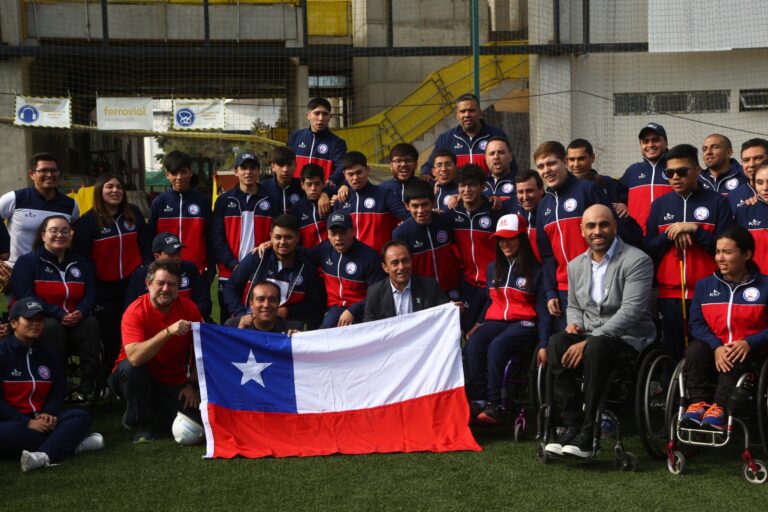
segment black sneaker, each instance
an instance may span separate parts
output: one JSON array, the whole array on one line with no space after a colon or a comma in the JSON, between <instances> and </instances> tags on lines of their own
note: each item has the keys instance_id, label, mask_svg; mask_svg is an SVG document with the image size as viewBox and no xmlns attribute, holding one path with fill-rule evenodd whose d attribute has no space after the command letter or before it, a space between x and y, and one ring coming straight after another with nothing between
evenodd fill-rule
<instances>
[{"instance_id":1,"label":"black sneaker","mask_svg":"<svg viewBox=\"0 0 768 512\"><path fill-rule=\"evenodd\" d=\"M558 435L554 441L545 445L544 450L549 454L562 455L563 447L569 443L578 435L579 431L578 427L567 427L565 431Z\"/></svg>"},{"instance_id":2,"label":"black sneaker","mask_svg":"<svg viewBox=\"0 0 768 512\"><path fill-rule=\"evenodd\" d=\"M479 413L477 418L480 423L488 424L493 425L502 425L504 421L504 415L505 411L497 404L489 403L483 411Z\"/></svg>"},{"instance_id":3,"label":"black sneaker","mask_svg":"<svg viewBox=\"0 0 768 512\"><path fill-rule=\"evenodd\" d=\"M568 443L563 445L562 452L563 455L569 455L581 458L590 458L593 454L593 436L586 433L581 432Z\"/></svg>"},{"instance_id":4,"label":"black sneaker","mask_svg":"<svg viewBox=\"0 0 768 512\"><path fill-rule=\"evenodd\" d=\"M482 404L476 401L470 401L469 404L470 413L469 420L469 424L474 424L478 423L478 416L484 409Z\"/></svg>"}]
</instances>

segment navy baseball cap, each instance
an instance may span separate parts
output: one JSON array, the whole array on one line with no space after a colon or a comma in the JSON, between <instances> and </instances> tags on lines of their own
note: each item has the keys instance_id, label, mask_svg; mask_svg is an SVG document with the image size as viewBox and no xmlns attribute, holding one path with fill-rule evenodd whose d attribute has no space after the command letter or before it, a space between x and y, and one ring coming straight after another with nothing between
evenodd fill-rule
<instances>
[{"instance_id":1,"label":"navy baseball cap","mask_svg":"<svg viewBox=\"0 0 768 512\"><path fill-rule=\"evenodd\" d=\"M9 320L20 317L29 318L41 314L45 314L40 300L34 297L29 296L17 300L11 307L9 313Z\"/></svg>"},{"instance_id":2,"label":"navy baseball cap","mask_svg":"<svg viewBox=\"0 0 768 512\"><path fill-rule=\"evenodd\" d=\"M350 215L345 212L341 211L339 212L335 212L330 215L327 222L327 228L330 229L336 227L346 229L352 228L352 219Z\"/></svg>"},{"instance_id":3,"label":"navy baseball cap","mask_svg":"<svg viewBox=\"0 0 768 512\"><path fill-rule=\"evenodd\" d=\"M152 245L152 252L164 252L169 255L173 254L184 247L177 236L169 232L158 233L153 240Z\"/></svg>"},{"instance_id":4,"label":"navy baseball cap","mask_svg":"<svg viewBox=\"0 0 768 512\"><path fill-rule=\"evenodd\" d=\"M667 139L667 134L663 126L659 124L655 123L649 123L643 127L639 133L638 138L642 139L647 132L651 131Z\"/></svg>"},{"instance_id":5,"label":"navy baseball cap","mask_svg":"<svg viewBox=\"0 0 768 512\"><path fill-rule=\"evenodd\" d=\"M245 152L240 154L236 157L235 164L235 168L242 166L245 162L249 161L253 161L257 167L260 167L260 163L255 153L251 152Z\"/></svg>"}]
</instances>

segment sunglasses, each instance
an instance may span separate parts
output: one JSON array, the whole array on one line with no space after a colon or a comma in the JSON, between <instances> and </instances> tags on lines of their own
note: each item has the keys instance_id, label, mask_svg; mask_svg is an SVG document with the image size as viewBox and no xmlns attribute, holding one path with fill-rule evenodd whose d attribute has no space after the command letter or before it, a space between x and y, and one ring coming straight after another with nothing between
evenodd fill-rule
<instances>
[{"instance_id":1,"label":"sunglasses","mask_svg":"<svg viewBox=\"0 0 768 512\"><path fill-rule=\"evenodd\" d=\"M192 171L189 167L184 167L184 168L172 170L168 170L167 172L173 176L175 176L179 174L180 173L185 174Z\"/></svg>"},{"instance_id":2,"label":"sunglasses","mask_svg":"<svg viewBox=\"0 0 768 512\"><path fill-rule=\"evenodd\" d=\"M669 180L675 175L681 178L685 178L693 168L685 167L678 168L668 168L664 170L664 174Z\"/></svg>"}]
</instances>

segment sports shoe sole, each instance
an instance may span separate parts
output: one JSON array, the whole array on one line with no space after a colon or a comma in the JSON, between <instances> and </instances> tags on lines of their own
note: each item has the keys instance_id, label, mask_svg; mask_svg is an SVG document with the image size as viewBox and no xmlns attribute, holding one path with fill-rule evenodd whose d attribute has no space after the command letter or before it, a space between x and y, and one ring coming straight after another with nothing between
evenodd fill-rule
<instances>
[{"instance_id":1,"label":"sports shoe sole","mask_svg":"<svg viewBox=\"0 0 768 512\"><path fill-rule=\"evenodd\" d=\"M550 443L546 445L545 445L544 449L546 453L556 455L562 455L562 451L563 449L562 445L555 443Z\"/></svg>"},{"instance_id":2,"label":"sports shoe sole","mask_svg":"<svg viewBox=\"0 0 768 512\"><path fill-rule=\"evenodd\" d=\"M593 454L591 450L587 451L582 450L580 447L573 445L567 445L562 448L562 455L568 455L576 457L585 459L591 457Z\"/></svg>"}]
</instances>

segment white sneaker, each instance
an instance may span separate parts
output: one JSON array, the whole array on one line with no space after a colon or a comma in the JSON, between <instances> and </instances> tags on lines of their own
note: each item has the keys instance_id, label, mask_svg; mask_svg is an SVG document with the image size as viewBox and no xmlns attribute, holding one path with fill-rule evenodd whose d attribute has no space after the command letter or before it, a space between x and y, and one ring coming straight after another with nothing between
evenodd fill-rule
<instances>
[{"instance_id":1,"label":"white sneaker","mask_svg":"<svg viewBox=\"0 0 768 512\"><path fill-rule=\"evenodd\" d=\"M24 450L22 453L20 461L22 471L25 472L36 469L51 466L49 456L44 452L31 452Z\"/></svg>"},{"instance_id":2,"label":"white sneaker","mask_svg":"<svg viewBox=\"0 0 768 512\"><path fill-rule=\"evenodd\" d=\"M105 443L102 435L98 433L91 433L82 440L75 450L75 455L83 452L99 450L105 448Z\"/></svg>"}]
</instances>

